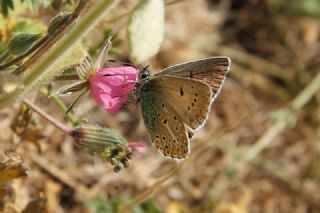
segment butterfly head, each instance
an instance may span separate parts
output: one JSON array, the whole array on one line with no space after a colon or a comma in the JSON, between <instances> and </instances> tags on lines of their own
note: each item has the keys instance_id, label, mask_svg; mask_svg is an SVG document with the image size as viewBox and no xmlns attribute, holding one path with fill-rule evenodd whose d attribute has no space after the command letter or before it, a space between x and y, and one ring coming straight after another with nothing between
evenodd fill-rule
<instances>
[{"instance_id":1,"label":"butterfly head","mask_svg":"<svg viewBox=\"0 0 320 213\"><path fill-rule=\"evenodd\" d=\"M149 68L148 70L149 65L145 67L140 70L139 75L139 81L144 81L149 79L150 77L150 73Z\"/></svg>"}]
</instances>

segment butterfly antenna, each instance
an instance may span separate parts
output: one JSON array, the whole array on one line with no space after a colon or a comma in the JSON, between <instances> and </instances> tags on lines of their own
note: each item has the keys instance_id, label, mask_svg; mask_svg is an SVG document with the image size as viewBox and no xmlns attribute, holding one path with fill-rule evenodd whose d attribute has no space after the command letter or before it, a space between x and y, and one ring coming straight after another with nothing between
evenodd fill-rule
<instances>
[{"instance_id":1,"label":"butterfly antenna","mask_svg":"<svg viewBox=\"0 0 320 213\"><path fill-rule=\"evenodd\" d=\"M147 65L141 70L147 70L150 66L151 65Z\"/></svg>"},{"instance_id":2,"label":"butterfly antenna","mask_svg":"<svg viewBox=\"0 0 320 213\"><path fill-rule=\"evenodd\" d=\"M115 63L119 63L125 66L131 66L135 68L137 68L136 65L133 64L129 62L125 62L119 61L112 59L108 59L108 62Z\"/></svg>"}]
</instances>

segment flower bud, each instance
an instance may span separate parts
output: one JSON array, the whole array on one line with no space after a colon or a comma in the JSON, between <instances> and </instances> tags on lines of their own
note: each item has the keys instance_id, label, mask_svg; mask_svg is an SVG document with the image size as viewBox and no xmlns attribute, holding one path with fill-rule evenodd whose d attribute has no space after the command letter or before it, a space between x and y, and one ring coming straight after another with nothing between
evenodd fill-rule
<instances>
[{"instance_id":1,"label":"flower bud","mask_svg":"<svg viewBox=\"0 0 320 213\"><path fill-rule=\"evenodd\" d=\"M122 169L120 165L116 165L113 170L115 171L113 172L117 172L116 173L120 171Z\"/></svg>"},{"instance_id":2,"label":"flower bud","mask_svg":"<svg viewBox=\"0 0 320 213\"><path fill-rule=\"evenodd\" d=\"M8 47L8 51L13 55L21 55L27 52L35 43L41 36L43 34L39 33L21 33L23 34L18 34L13 36L9 42Z\"/></svg>"},{"instance_id":3,"label":"flower bud","mask_svg":"<svg viewBox=\"0 0 320 213\"><path fill-rule=\"evenodd\" d=\"M65 23L71 15L72 14L68 12L66 13L61 13L56 16L55 17L51 19L48 29L48 34L51 35Z\"/></svg>"},{"instance_id":4,"label":"flower bud","mask_svg":"<svg viewBox=\"0 0 320 213\"><path fill-rule=\"evenodd\" d=\"M110 162L114 167L114 171L116 172L120 171L122 167L127 168L129 164L128 160L132 154L131 150L128 146L128 142L120 135L116 133L110 129L95 125L83 125L78 127L77 127L71 132L71 136L73 137L76 144L81 148L88 151L90 153L96 155L100 155L106 160Z\"/></svg>"}]
</instances>

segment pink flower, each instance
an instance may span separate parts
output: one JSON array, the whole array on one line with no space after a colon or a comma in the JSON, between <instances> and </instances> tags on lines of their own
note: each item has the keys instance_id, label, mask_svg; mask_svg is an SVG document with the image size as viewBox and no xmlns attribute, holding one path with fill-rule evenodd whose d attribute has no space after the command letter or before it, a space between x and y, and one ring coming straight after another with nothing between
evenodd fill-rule
<instances>
[{"instance_id":1,"label":"pink flower","mask_svg":"<svg viewBox=\"0 0 320 213\"><path fill-rule=\"evenodd\" d=\"M89 79L90 85L90 92L91 96L95 99L96 103L104 108L104 109L113 114L117 113L123 105L127 102L127 98L129 92L133 90L137 81L139 72L136 68L128 66L121 66L123 67L110 68L106 68L98 71Z\"/></svg>"},{"instance_id":2,"label":"pink flower","mask_svg":"<svg viewBox=\"0 0 320 213\"><path fill-rule=\"evenodd\" d=\"M129 142L128 145L134 153L141 157L144 156L144 149L147 145L146 143L142 142Z\"/></svg>"}]
</instances>

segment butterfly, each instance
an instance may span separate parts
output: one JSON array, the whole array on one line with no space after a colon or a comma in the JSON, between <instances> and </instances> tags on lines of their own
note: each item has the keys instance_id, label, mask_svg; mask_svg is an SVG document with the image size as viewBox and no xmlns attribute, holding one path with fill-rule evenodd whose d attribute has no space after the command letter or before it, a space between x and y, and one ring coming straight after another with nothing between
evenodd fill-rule
<instances>
[{"instance_id":1,"label":"butterfly","mask_svg":"<svg viewBox=\"0 0 320 213\"><path fill-rule=\"evenodd\" d=\"M135 93L140 104L143 118L145 124L151 137L152 144L164 155L173 158L183 159L188 156L190 149L189 139L191 134L203 127L208 117L211 105L220 92L227 74L230 68L231 62L230 58L223 56L202 59L171 66L152 76L150 74L150 70L146 67L140 70L138 83L136 85Z\"/></svg>"}]
</instances>

